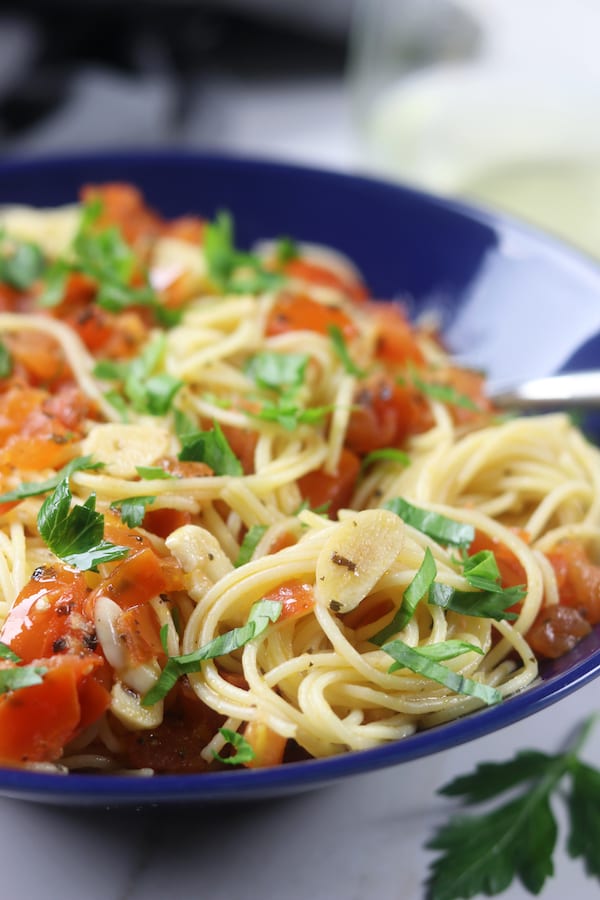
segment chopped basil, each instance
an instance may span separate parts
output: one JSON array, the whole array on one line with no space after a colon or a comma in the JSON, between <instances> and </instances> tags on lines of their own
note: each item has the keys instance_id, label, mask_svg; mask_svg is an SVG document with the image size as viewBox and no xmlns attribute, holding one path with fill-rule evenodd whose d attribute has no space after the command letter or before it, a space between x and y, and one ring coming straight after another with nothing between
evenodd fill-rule
<instances>
[{"instance_id":1,"label":"chopped basil","mask_svg":"<svg viewBox=\"0 0 600 900\"><path fill-rule=\"evenodd\" d=\"M368 453L362 460L361 465L363 469L379 461L388 461L397 463L407 467L410 463L410 457L405 451L395 448L381 448Z\"/></svg>"},{"instance_id":2,"label":"chopped basil","mask_svg":"<svg viewBox=\"0 0 600 900\"><path fill-rule=\"evenodd\" d=\"M370 638L370 642L380 645L384 644L388 639L403 629L412 618L420 600L430 591L437 573L437 568L431 551L427 548L425 552L421 566L404 592L402 604L389 624L379 632Z\"/></svg>"},{"instance_id":3,"label":"chopped basil","mask_svg":"<svg viewBox=\"0 0 600 900\"><path fill-rule=\"evenodd\" d=\"M5 659L17 663L21 661L21 659L8 645L1 641L0 642L0 659Z\"/></svg>"},{"instance_id":4,"label":"chopped basil","mask_svg":"<svg viewBox=\"0 0 600 900\"><path fill-rule=\"evenodd\" d=\"M110 504L110 508L119 511L122 520L129 528L134 528L142 524L146 511L147 506L151 505L156 501L156 496L145 495L121 499L114 501Z\"/></svg>"},{"instance_id":5,"label":"chopped basil","mask_svg":"<svg viewBox=\"0 0 600 900\"><path fill-rule=\"evenodd\" d=\"M274 422L289 431L295 430L299 424L314 424L320 421L336 407L330 406L303 408L299 406L294 402L282 397L278 403L264 403L257 412L247 413L252 418Z\"/></svg>"},{"instance_id":6,"label":"chopped basil","mask_svg":"<svg viewBox=\"0 0 600 900\"><path fill-rule=\"evenodd\" d=\"M338 325L329 325L327 330L334 350L336 354L342 363L347 373L355 376L358 378L365 378L366 371L357 366L351 358L348 349L344 336Z\"/></svg>"},{"instance_id":7,"label":"chopped basil","mask_svg":"<svg viewBox=\"0 0 600 900\"><path fill-rule=\"evenodd\" d=\"M451 659L470 651L474 651L483 654L481 648L466 642L454 640L412 648L402 641L396 640L383 645L382 649L396 661L387 669L390 673L405 667L440 684L457 693L475 697L490 705L500 702L502 694L494 688L460 674L442 665L441 661Z\"/></svg>"},{"instance_id":8,"label":"chopped basil","mask_svg":"<svg viewBox=\"0 0 600 900\"><path fill-rule=\"evenodd\" d=\"M224 475L239 476L243 475L243 468L241 463L232 450L218 422L214 421L212 430L206 431L189 433L182 438L182 449L178 456L181 461L190 461L203 462L211 468L215 475Z\"/></svg>"},{"instance_id":9,"label":"chopped basil","mask_svg":"<svg viewBox=\"0 0 600 900\"><path fill-rule=\"evenodd\" d=\"M123 414L127 411L128 402L137 413L161 416L167 413L171 407L174 397L183 385L182 381L167 373L155 371L160 365L165 354L166 339L164 334L158 334L146 346L140 355L125 364L108 360L100 360L94 368L94 375L102 380L117 381L117 385L106 398Z\"/></svg>"},{"instance_id":10,"label":"chopped basil","mask_svg":"<svg viewBox=\"0 0 600 900\"><path fill-rule=\"evenodd\" d=\"M0 694L24 688L34 686L43 682L43 675L47 673L47 668L40 666L34 666L28 665L11 668L0 668Z\"/></svg>"},{"instance_id":11,"label":"chopped basil","mask_svg":"<svg viewBox=\"0 0 600 900\"><path fill-rule=\"evenodd\" d=\"M234 232L233 219L229 213L222 211L216 215L214 222L208 224L204 229L203 249L210 279L217 289L225 293L256 293L274 289L280 286L284 280L281 274L266 269L261 259L256 255L239 251L234 247Z\"/></svg>"},{"instance_id":12,"label":"chopped basil","mask_svg":"<svg viewBox=\"0 0 600 900\"><path fill-rule=\"evenodd\" d=\"M101 468L105 465L102 463L93 462L91 456L78 457L72 460L59 470L55 475L44 481L23 483L13 490L0 495L0 503L11 502L46 493L55 489L59 483L72 474L77 471L92 470Z\"/></svg>"},{"instance_id":13,"label":"chopped basil","mask_svg":"<svg viewBox=\"0 0 600 900\"><path fill-rule=\"evenodd\" d=\"M516 613L508 612L507 608L520 601L525 593L521 587L484 591L459 591L447 585L433 583L429 593L429 603L460 614L494 619L498 621L505 620L513 620L517 618Z\"/></svg>"},{"instance_id":14,"label":"chopped basil","mask_svg":"<svg viewBox=\"0 0 600 900\"><path fill-rule=\"evenodd\" d=\"M180 656L169 658L157 682L144 697L141 703L145 706L151 706L166 696L181 676L200 671L202 662L206 660L229 654L262 634L268 628L269 624L275 622L281 614L282 606L281 602L262 599L253 604L246 624L220 635L196 651Z\"/></svg>"},{"instance_id":15,"label":"chopped basil","mask_svg":"<svg viewBox=\"0 0 600 900\"><path fill-rule=\"evenodd\" d=\"M139 466L136 466L136 470L141 479L148 480L160 480L175 479L178 477L159 466Z\"/></svg>"},{"instance_id":16,"label":"chopped basil","mask_svg":"<svg viewBox=\"0 0 600 900\"><path fill-rule=\"evenodd\" d=\"M251 558L259 542L267 530L267 525L253 525L246 533L243 539L238 556L234 563L234 567L238 567L248 562Z\"/></svg>"},{"instance_id":17,"label":"chopped basil","mask_svg":"<svg viewBox=\"0 0 600 900\"><path fill-rule=\"evenodd\" d=\"M0 378L7 378L12 374L13 368L13 362L12 357L5 343L0 340Z\"/></svg>"},{"instance_id":18,"label":"chopped basil","mask_svg":"<svg viewBox=\"0 0 600 900\"><path fill-rule=\"evenodd\" d=\"M228 744L231 744L236 750L235 754L225 757L212 750L214 759L229 765L234 765L245 764L252 761L255 757L255 753L251 746L243 736L239 733L223 727L219 728L220 734L224 737Z\"/></svg>"},{"instance_id":19,"label":"chopped basil","mask_svg":"<svg viewBox=\"0 0 600 900\"><path fill-rule=\"evenodd\" d=\"M283 265L299 257L299 249L297 243L291 237L283 237L279 238L276 244L276 259L278 264Z\"/></svg>"},{"instance_id":20,"label":"chopped basil","mask_svg":"<svg viewBox=\"0 0 600 900\"><path fill-rule=\"evenodd\" d=\"M33 243L15 240L3 233L0 237L0 281L5 283L20 291L24 291L31 287L41 276L46 266L45 259L39 246Z\"/></svg>"},{"instance_id":21,"label":"chopped basil","mask_svg":"<svg viewBox=\"0 0 600 900\"><path fill-rule=\"evenodd\" d=\"M68 564L82 570L95 569L99 564L122 558L130 553L130 548L113 544L103 538L104 528L104 516L95 510L95 494L90 495L84 504L75 506L70 510L72 497L67 476L65 477L45 500L39 512L37 521L40 534L51 551Z\"/></svg>"},{"instance_id":22,"label":"chopped basil","mask_svg":"<svg viewBox=\"0 0 600 900\"><path fill-rule=\"evenodd\" d=\"M472 525L458 522L438 513L414 506L400 496L385 502L384 508L391 510L412 527L442 544L449 544L459 546L469 546L475 538L475 531Z\"/></svg>"},{"instance_id":23,"label":"chopped basil","mask_svg":"<svg viewBox=\"0 0 600 900\"><path fill-rule=\"evenodd\" d=\"M295 392L304 383L306 368L310 359L307 354L293 353L280 353L269 351L262 351L250 357L247 361L244 368L246 373L259 387L281 393Z\"/></svg>"}]
</instances>

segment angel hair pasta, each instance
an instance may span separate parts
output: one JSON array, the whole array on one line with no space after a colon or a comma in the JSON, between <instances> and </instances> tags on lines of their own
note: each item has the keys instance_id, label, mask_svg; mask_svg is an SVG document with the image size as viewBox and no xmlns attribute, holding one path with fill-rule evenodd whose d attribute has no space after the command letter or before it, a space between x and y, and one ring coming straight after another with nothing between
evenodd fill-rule
<instances>
[{"instance_id":1,"label":"angel hair pasta","mask_svg":"<svg viewBox=\"0 0 600 900\"><path fill-rule=\"evenodd\" d=\"M374 301L352 263L332 251L283 239L243 252L235 247L232 217L161 219L132 186L118 184L84 188L78 203L52 211L13 206L0 211L0 763L5 766L127 773L195 772L230 766L261 766L370 748L450 720L527 688L536 677L539 658L566 653L600 618L600 469L598 453L563 414L501 420L485 396L483 377L455 366L432 329L410 326L400 304Z\"/></svg>"}]
</instances>

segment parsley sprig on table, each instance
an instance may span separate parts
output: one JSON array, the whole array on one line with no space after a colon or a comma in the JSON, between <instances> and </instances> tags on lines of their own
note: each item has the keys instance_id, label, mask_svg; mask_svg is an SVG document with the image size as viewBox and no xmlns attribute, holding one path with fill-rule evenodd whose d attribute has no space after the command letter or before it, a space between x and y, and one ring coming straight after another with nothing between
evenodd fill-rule
<instances>
[{"instance_id":1,"label":"parsley sprig on table","mask_svg":"<svg viewBox=\"0 0 600 900\"><path fill-rule=\"evenodd\" d=\"M570 821L567 848L571 857L581 859L589 875L600 878L600 858L598 851L600 836L600 772L580 760L580 753L596 716L586 720L564 752L552 755L533 750L523 751L507 762L480 764L472 774L460 777L444 786L440 792L446 796L460 797L468 807L510 795L504 802L479 815L457 815L439 829L427 846L442 853L432 862L427 888L426 900L458 900L482 894L493 896L502 893L517 877L529 893L539 894L554 870L552 857L559 833L552 802L559 797L565 800Z\"/></svg>"}]
</instances>

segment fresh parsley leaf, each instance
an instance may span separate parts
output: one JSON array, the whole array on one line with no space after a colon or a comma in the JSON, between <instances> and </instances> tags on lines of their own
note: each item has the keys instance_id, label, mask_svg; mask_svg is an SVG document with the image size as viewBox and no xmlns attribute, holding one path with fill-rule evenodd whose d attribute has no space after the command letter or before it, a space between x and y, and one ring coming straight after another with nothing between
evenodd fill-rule
<instances>
[{"instance_id":1,"label":"fresh parsley leaf","mask_svg":"<svg viewBox=\"0 0 600 900\"><path fill-rule=\"evenodd\" d=\"M20 291L26 290L40 278L46 266L45 259L39 246L30 242L19 241L2 234L0 241L0 281L5 283Z\"/></svg>"},{"instance_id":2,"label":"fresh parsley leaf","mask_svg":"<svg viewBox=\"0 0 600 900\"><path fill-rule=\"evenodd\" d=\"M151 505L156 501L156 496L144 495L115 500L110 504L110 508L119 511L122 520L129 528L134 528L142 524L146 512L147 506Z\"/></svg>"},{"instance_id":3,"label":"fresh parsley leaf","mask_svg":"<svg viewBox=\"0 0 600 900\"><path fill-rule=\"evenodd\" d=\"M404 592L402 603L400 607L389 624L371 638L371 642L381 646L391 637L404 629L413 616L417 606L421 599L430 591L437 573L437 568L431 551L427 547L421 566Z\"/></svg>"},{"instance_id":4,"label":"fresh parsley leaf","mask_svg":"<svg viewBox=\"0 0 600 900\"><path fill-rule=\"evenodd\" d=\"M359 378L365 378L366 372L355 364L351 357L343 334L338 325L329 325L327 330L334 350L336 354L342 363L346 372Z\"/></svg>"},{"instance_id":5,"label":"fresh parsley leaf","mask_svg":"<svg viewBox=\"0 0 600 900\"><path fill-rule=\"evenodd\" d=\"M392 672L403 668L407 668L443 685L454 692L475 697L489 705L497 703L501 700L501 693L494 688L455 672L447 667L441 665L441 661L453 658L469 651L482 652L478 646L461 641L451 640L436 644L424 645L414 649L399 639L382 645L382 649L395 660L388 671Z\"/></svg>"},{"instance_id":6,"label":"fresh parsley leaf","mask_svg":"<svg viewBox=\"0 0 600 900\"><path fill-rule=\"evenodd\" d=\"M472 525L458 522L438 513L427 510L414 506L400 496L385 502L384 508L391 510L403 519L406 523L430 537L439 543L460 546L469 546L475 538L475 531Z\"/></svg>"},{"instance_id":7,"label":"fresh parsley leaf","mask_svg":"<svg viewBox=\"0 0 600 900\"><path fill-rule=\"evenodd\" d=\"M70 266L66 261L58 259L52 262L47 268L44 274L42 291L37 298L37 305L46 308L52 308L60 304L64 297L65 293L67 280L71 270Z\"/></svg>"},{"instance_id":8,"label":"fresh parsley leaf","mask_svg":"<svg viewBox=\"0 0 600 900\"><path fill-rule=\"evenodd\" d=\"M185 436L182 442L182 449L178 456L181 461L190 461L203 462L211 468L216 475L224 475L239 476L243 474L242 464L232 450L218 422L214 421L212 429L208 431L194 432Z\"/></svg>"},{"instance_id":9,"label":"fresh parsley leaf","mask_svg":"<svg viewBox=\"0 0 600 900\"><path fill-rule=\"evenodd\" d=\"M202 662L206 660L229 654L262 634L270 624L276 621L281 614L282 606L281 602L262 599L253 604L246 624L220 635L196 651L178 657L170 657L157 682L141 701L144 706L150 706L166 696L181 676L200 671Z\"/></svg>"},{"instance_id":10,"label":"fresh parsley leaf","mask_svg":"<svg viewBox=\"0 0 600 900\"><path fill-rule=\"evenodd\" d=\"M54 490L45 500L38 515L38 528L43 539L51 551L68 564L82 570L94 569L102 563L120 559L129 554L130 548L113 544L103 538L104 526L104 517L95 510L95 494L91 494L83 505L76 505L70 510L72 495L69 487L68 476L60 481Z\"/></svg>"},{"instance_id":11,"label":"fresh parsley leaf","mask_svg":"<svg viewBox=\"0 0 600 900\"><path fill-rule=\"evenodd\" d=\"M267 530L267 525L254 525L245 533L238 556L234 563L235 568L243 565L250 560L259 542Z\"/></svg>"},{"instance_id":12,"label":"fresh parsley leaf","mask_svg":"<svg viewBox=\"0 0 600 900\"><path fill-rule=\"evenodd\" d=\"M426 900L457 900L482 894L500 895L517 877L529 893L538 895L553 872L553 856L558 830L551 802L555 796L564 798L563 783L569 778L571 790L566 800L571 822L568 850L573 857L582 857L589 875L600 877L600 868L597 850L600 833L600 772L581 762L578 755L586 739L593 720L592 716L583 725L565 752L551 755L536 751L523 751L507 762L481 764L472 774L460 777L441 789L442 794L463 798L467 805L490 801L520 787L520 792L500 805L480 814L456 815L438 829L427 846L442 853L431 864L427 888Z\"/></svg>"},{"instance_id":13,"label":"fresh parsley leaf","mask_svg":"<svg viewBox=\"0 0 600 900\"><path fill-rule=\"evenodd\" d=\"M249 763L255 758L254 750L242 734L223 727L219 728L220 734L224 737L228 744L231 744L236 750L235 754L225 757L213 751L213 757L220 762L230 765L237 765Z\"/></svg>"},{"instance_id":14,"label":"fresh parsley leaf","mask_svg":"<svg viewBox=\"0 0 600 900\"><path fill-rule=\"evenodd\" d=\"M1 641L0 642L0 659L5 659L17 663L21 661L21 659L8 645Z\"/></svg>"},{"instance_id":15,"label":"fresh parsley leaf","mask_svg":"<svg viewBox=\"0 0 600 900\"><path fill-rule=\"evenodd\" d=\"M13 362L11 354L6 345L3 341L0 341L0 378L7 378L12 374L13 368Z\"/></svg>"},{"instance_id":16,"label":"fresh parsley leaf","mask_svg":"<svg viewBox=\"0 0 600 900\"><path fill-rule=\"evenodd\" d=\"M293 353L281 353L270 351L262 351L250 357L244 367L246 373L259 387L281 393L295 392L304 382L306 369L310 358L307 354Z\"/></svg>"},{"instance_id":17,"label":"fresh parsley leaf","mask_svg":"<svg viewBox=\"0 0 600 900\"><path fill-rule=\"evenodd\" d=\"M102 468L105 464L98 462L93 462L91 456L87 455L82 457L78 457L72 460L59 470L55 475L44 481L23 483L13 490L0 495L0 503L11 502L46 493L55 489L59 483L72 474L77 471L92 470Z\"/></svg>"},{"instance_id":18,"label":"fresh parsley leaf","mask_svg":"<svg viewBox=\"0 0 600 900\"><path fill-rule=\"evenodd\" d=\"M42 666L32 666L28 665L11 668L0 668L0 695L7 692L29 687L39 684L43 681L43 676L48 670Z\"/></svg>"},{"instance_id":19,"label":"fresh parsley leaf","mask_svg":"<svg viewBox=\"0 0 600 900\"><path fill-rule=\"evenodd\" d=\"M380 448L369 453L364 456L360 465L364 469L373 464L380 461L388 461L397 463L403 466L408 466L410 463L410 457L405 451L395 448Z\"/></svg>"}]
</instances>

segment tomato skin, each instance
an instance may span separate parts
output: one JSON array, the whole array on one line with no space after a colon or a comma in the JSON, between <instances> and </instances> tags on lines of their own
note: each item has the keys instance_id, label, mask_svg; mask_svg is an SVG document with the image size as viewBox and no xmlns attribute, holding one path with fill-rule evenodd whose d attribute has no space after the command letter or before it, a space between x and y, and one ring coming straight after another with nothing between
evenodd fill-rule
<instances>
[{"instance_id":1,"label":"tomato skin","mask_svg":"<svg viewBox=\"0 0 600 900\"><path fill-rule=\"evenodd\" d=\"M600 620L600 567L590 560L583 545L574 541L565 541L546 554L553 567L556 575L561 604L578 609L583 613L591 625L599 624Z\"/></svg>"},{"instance_id":2,"label":"tomato skin","mask_svg":"<svg viewBox=\"0 0 600 900\"><path fill-rule=\"evenodd\" d=\"M243 736L254 752L254 758L243 765L249 768L263 768L282 764L288 739L275 732L264 722L254 720L247 723L243 732Z\"/></svg>"},{"instance_id":3,"label":"tomato skin","mask_svg":"<svg viewBox=\"0 0 600 900\"><path fill-rule=\"evenodd\" d=\"M350 318L340 308L319 303L306 295L287 293L281 296L273 307L267 320L266 333L270 336L286 333L290 331L307 330L326 336L330 327L334 326L340 329L345 339L349 340L358 334L356 327Z\"/></svg>"},{"instance_id":4,"label":"tomato skin","mask_svg":"<svg viewBox=\"0 0 600 900\"><path fill-rule=\"evenodd\" d=\"M423 365L425 361L414 332L401 305L391 302L370 302L367 308L374 318L378 326L378 334L376 350L377 358L390 364L403 365L410 363L419 366Z\"/></svg>"},{"instance_id":5,"label":"tomato skin","mask_svg":"<svg viewBox=\"0 0 600 900\"><path fill-rule=\"evenodd\" d=\"M264 599L278 602L282 604L281 613L277 621L280 622L288 619L301 617L311 612L315 605L314 588L312 584L304 583L297 579L293 579L280 585L272 591L265 595Z\"/></svg>"},{"instance_id":6,"label":"tomato skin","mask_svg":"<svg viewBox=\"0 0 600 900\"><path fill-rule=\"evenodd\" d=\"M525 585L527 580L525 570L518 559L506 545L491 537L480 530L476 530L474 539L469 549L469 555L474 555L483 550L492 550L500 573L500 578L503 588ZM527 537L523 531L519 536L527 542Z\"/></svg>"},{"instance_id":7,"label":"tomato skin","mask_svg":"<svg viewBox=\"0 0 600 900\"><path fill-rule=\"evenodd\" d=\"M59 759L65 745L74 738L78 731L92 720L89 715L82 717L82 701L87 695L86 681L93 678L93 670L102 663L101 658L90 655L83 657L70 653L32 661L33 665L47 669L40 684L6 693L0 696L0 763L8 766L28 762L55 761ZM93 714L96 718L110 705L110 695L105 691L103 704L98 702L102 688L98 683L94 689L96 699Z\"/></svg>"},{"instance_id":8,"label":"tomato skin","mask_svg":"<svg viewBox=\"0 0 600 900\"><path fill-rule=\"evenodd\" d=\"M93 618L85 614L84 609L88 591L83 573L57 564L38 568L18 596L0 632L0 640L8 645L26 664L37 658L46 658L63 652L88 653L95 649L95 632Z\"/></svg>"},{"instance_id":9,"label":"tomato skin","mask_svg":"<svg viewBox=\"0 0 600 900\"><path fill-rule=\"evenodd\" d=\"M330 474L320 469L309 472L298 480L298 486L303 499L307 501L312 509L319 509L327 504L327 513L330 518L335 517L339 509L344 508L349 504L360 469L360 461L357 455L347 448L343 448L336 474Z\"/></svg>"},{"instance_id":10,"label":"tomato skin","mask_svg":"<svg viewBox=\"0 0 600 900\"><path fill-rule=\"evenodd\" d=\"M147 603L154 597L176 589L174 580L179 570L172 566L168 557L163 561L149 546L143 548L129 555L113 569L109 576L102 581L87 600L88 607L93 608L96 598L101 595L107 596L125 610L136 608ZM182 586L182 582L178 582L178 587Z\"/></svg>"},{"instance_id":11,"label":"tomato skin","mask_svg":"<svg viewBox=\"0 0 600 900\"><path fill-rule=\"evenodd\" d=\"M432 426L433 420L427 402L418 392L409 386L395 383L389 376L375 375L361 384L355 396L346 434L346 446L360 456L386 447L401 447L410 435L421 433Z\"/></svg>"}]
</instances>

